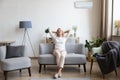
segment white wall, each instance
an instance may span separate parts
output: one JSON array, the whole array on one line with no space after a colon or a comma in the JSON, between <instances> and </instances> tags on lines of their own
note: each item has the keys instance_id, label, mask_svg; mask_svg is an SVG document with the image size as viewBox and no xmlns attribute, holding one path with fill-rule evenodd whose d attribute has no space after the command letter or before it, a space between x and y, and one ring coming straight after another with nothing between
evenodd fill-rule
<instances>
[{"instance_id":1,"label":"white wall","mask_svg":"<svg viewBox=\"0 0 120 80\"><path fill-rule=\"evenodd\" d=\"M61 27L65 30L66 29L72 29L72 25L77 25L78 27L77 36L80 37L80 42L83 43L84 43L86 39L90 40L93 37L97 37L95 36L99 35L100 21L100 0L93 0L93 8L89 9L78 9L74 8L74 2L79 0L0 0L0 40L13 40L17 41L13 44L20 44L22 43L23 33L23 29L19 29L19 21L24 20L28 20L32 21L32 28L30 29L29 30L30 37L37 57L38 53L38 47L41 42L42 42L45 35L44 30L48 27L49 27L53 30L55 30L59 27ZM34 56L33 55L30 45L27 39L27 44L26 42L27 48L26 55L30 56Z\"/></svg>"}]
</instances>

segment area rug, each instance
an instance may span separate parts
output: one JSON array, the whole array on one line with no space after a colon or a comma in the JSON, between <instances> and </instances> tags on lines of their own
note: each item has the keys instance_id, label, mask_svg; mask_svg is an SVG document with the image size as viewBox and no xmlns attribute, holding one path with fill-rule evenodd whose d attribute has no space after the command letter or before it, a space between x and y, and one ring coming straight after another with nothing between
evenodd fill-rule
<instances>
[{"instance_id":1,"label":"area rug","mask_svg":"<svg viewBox=\"0 0 120 80\"><path fill-rule=\"evenodd\" d=\"M42 78L32 78L29 80L92 80L88 78L62 78L54 79Z\"/></svg>"}]
</instances>

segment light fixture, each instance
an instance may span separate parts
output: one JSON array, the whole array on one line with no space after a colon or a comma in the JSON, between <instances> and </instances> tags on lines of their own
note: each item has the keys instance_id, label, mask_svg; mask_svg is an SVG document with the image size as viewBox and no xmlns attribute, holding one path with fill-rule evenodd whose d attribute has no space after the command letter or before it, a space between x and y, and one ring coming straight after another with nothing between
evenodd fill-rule
<instances>
[{"instance_id":1,"label":"light fixture","mask_svg":"<svg viewBox=\"0 0 120 80\"><path fill-rule=\"evenodd\" d=\"M34 54L34 58L35 57L35 53L31 42L29 34L27 29L29 28L33 28L32 27L31 21L20 21L19 24L19 28L23 28L24 30L24 32L22 44L25 44L25 40L26 36L27 35L30 45Z\"/></svg>"},{"instance_id":2,"label":"light fixture","mask_svg":"<svg viewBox=\"0 0 120 80\"><path fill-rule=\"evenodd\" d=\"M22 28L26 28L25 29L29 28L33 28L32 27L31 21L20 21L20 26L18 27Z\"/></svg>"}]
</instances>

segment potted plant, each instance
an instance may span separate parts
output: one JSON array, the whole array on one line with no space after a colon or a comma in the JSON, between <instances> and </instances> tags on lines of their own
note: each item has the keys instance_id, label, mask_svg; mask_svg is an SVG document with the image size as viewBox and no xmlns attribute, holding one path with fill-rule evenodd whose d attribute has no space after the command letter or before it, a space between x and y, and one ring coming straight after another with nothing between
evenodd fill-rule
<instances>
[{"instance_id":1,"label":"potted plant","mask_svg":"<svg viewBox=\"0 0 120 80\"><path fill-rule=\"evenodd\" d=\"M100 47L101 45L105 40L105 38L98 38L94 39L91 41L86 40L85 43L86 41L85 46L87 49L88 47L88 58L87 56L88 61L91 61L92 49L92 48L96 47Z\"/></svg>"},{"instance_id":2,"label":"potted plant","mask_svg":"<svg viewBox=\"0 0 120 80\"><path fill-rule=\"evenodd\" d=\"M86 42L85 45L86 48L88 48L88 53L87 60L90 61L91 61L92 48L92 42L87 40L84 42Z\"/></svg>"},{"instance_id":3,"label":"potted plant","mask_svg":"<svg viewBox=\"0 0 120 80\"><path fill-rule=\"evenodd\" d=\"M120 20L116 20L115 23L115 27L117 30L117 36L119 36L120 34Z\"/></svg>"},{"instance_id":4,"label":"potted plant","mask_svg":"<svg viewBox=\"0 0 120 80\"><path fill-rule=\"evenodd\" d=\"M46 29L45 30L46 35L45 42L46 44L47 42L47 35L49 32L49 28L48 28Z\"/></svg>"},{"instance_id":5,"label":"potted plant","mask_svg":"<svg viewBox=\"0 0 120 80\"><path fill-rule=\"evenodd\" d=\"M103 42L107 40L104 38L95 38L97 39L93 39L92 43L92 47L100 47Z\"/></svg>"},{"instance_id":6,"label":"potted plant","mask_svg":"<svg viewBox=\"0 0 120 80\"><path fill-rule=\"evenodd\" d=\"M72 28L74 32L74 37L76 37L77 27L78 26L73 26Z\"/></svg>"}]
</instances>

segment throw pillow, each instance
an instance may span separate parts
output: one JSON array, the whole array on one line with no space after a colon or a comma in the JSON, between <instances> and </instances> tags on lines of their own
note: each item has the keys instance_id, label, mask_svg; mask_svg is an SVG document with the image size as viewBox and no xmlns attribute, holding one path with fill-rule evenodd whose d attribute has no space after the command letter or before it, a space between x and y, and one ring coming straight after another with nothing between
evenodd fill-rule
<instances>
[{"instance_id":1,"label":"throw pillow","mask_svg":"<svg viewBox=\"0 0 120 80\"><path fill-rule=\"evenodd\" d=\"M6 58L11 58L18 57L22 57L24 54L24 46L20 45L21 46L7 46L7 47L6 51L7 49L6 54Z\"/></svg>"},{"instance_id":2,"label":"throw pillow","mask_svg":"<svg viewBox=\"0 0 120 80\"><path fill-rule=\"evenodd\" d=\"M92 53L95 54L95 53L100 54L102 53L102 49L101 46L99 47L93 47L92 49Z\"/></svg>"}]
</instances>

